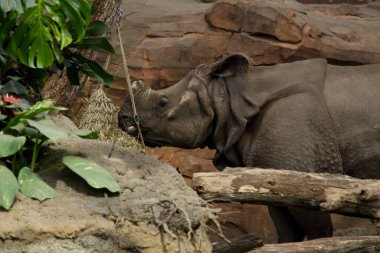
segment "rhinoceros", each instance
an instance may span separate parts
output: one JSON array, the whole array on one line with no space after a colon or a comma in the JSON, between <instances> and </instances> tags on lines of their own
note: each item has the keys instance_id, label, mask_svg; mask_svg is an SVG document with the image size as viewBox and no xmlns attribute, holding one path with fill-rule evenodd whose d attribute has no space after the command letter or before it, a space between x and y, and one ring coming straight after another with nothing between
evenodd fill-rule
<instances>
[{"instance_id":1,"label":"rhinoceros","mask_svg":"<svg viewBox=\"0 0 380 253\"><path fill-rule=\"evenodd\" d=\"M309 172L340 173L360 178L380 179L380 64L356 66L337 66L328 64L325 59L312 59L269 66L254 66L252 59L243 54L234 54L219 61L209 64L201 64L174 85L165 89L154 91L141 82L135 83L134 88L136 105L145 142L151 146L174 146L184 148L210 147L217 150L212 162L221 170L227 167L254 167L286 169ZM329 214L323 212L290 207L273 206L268 209L277 230L279 242L302 241L305 236L309 239L332 236L332 226ZM136 131L129 97L119 112L119 126L132 134Z\"/></svg>"}]
</instances>

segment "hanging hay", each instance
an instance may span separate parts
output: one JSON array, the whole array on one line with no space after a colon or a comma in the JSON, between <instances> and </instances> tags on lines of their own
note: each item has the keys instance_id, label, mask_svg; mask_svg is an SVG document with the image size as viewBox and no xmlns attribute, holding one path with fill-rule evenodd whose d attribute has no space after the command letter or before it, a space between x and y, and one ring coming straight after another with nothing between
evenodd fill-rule
<instances>
[{"instance_id":1,"label":"hanging hay","mask_svg":"<svg viewBox=\"0 0 380 253\"><path fill-rule=\"evenodd\" d=\"M115 107L111 100L107 97L102 88L102 86L94 91L90 97L87 101L87 107L79 123L79 128L84 129L89 129L97 132L101 140L110 142L114 143L119 146L135 149L141 151L142 149L141 144L134 138L130 136L121 130L118 126L117 115L119 108Z\"/></svg>"}]
</instances>

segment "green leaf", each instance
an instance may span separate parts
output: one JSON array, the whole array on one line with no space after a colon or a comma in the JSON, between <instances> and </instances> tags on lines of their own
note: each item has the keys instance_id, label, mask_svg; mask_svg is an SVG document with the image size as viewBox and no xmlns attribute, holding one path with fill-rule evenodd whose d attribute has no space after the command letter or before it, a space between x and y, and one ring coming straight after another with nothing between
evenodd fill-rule
<instances>
[{"instance_id":1,"label":"green leaf","mask_svg":"<svg viewBox=\"0 0 380 253\"><path fill-rule=\"evenodd\" d=\"M23 85L19 82L14 80L10 80L4 84L1 90L1 93L5 94L8 93L13 93L19 95L27 95L28 93L28 92L24 85Z\"/></svg>"},{"instance_id":2,"label":"green leaf","mask_svg":"<svg viewBox=\"0 0 380 253\"><path fill-rule=\"evenodd\" d=\"M74 34L75 32L76 37L75 41L77 42L81 40L84 37L85 29L82 22L80 14L78 13L76 9L71 6L69 2L69 1L64 0L66 1L61 1L61 6L65 14L68 18L71 24L74 29Z\"/></svg>"},{"instance_id":3,"label":"green leaf","mask_svg":"<svg viewBox=\"0 0 380 253\"><path fill-rule=\"evenodd\" d=\"M104 52L109 53L114 55L115 53L114 49L110 43L106 38L84 38L79 42L72 45L74 47L82 50L85 49L91 49L89 50Z\"/></svg>"},{"instance_id":4,"label":"green leaf","mask_svg":"<svg viewBox=\"0 0 380 253\"><path fill-rule=\"evenodd\" d=\"M22 0L24 8L29 8L34 6L35 4L35 0Z\"/></svg>"},{"instance_id":5,"label":"green leaf","mask_svg":"<svg viewBox=\"0 0 380 253\"><path fill-rule=\"evenodd\" d=\"M53 55L53 51L50 44L51 44L51 40L50 39L46 39L45 37L41 35L42 36L36 36L31 46L30 52L32 52L32 53L29 57L29 63L33 62L33 64L28 65L30 66L34 66L34 60L35 61L36 61L35 65L36 63L37 68L41 68L50 67L53 63L54 59Z\"/></svg>"},{"instance_id":6,"label":"green leaf","mask_svg":"<svg viewBox=\"0 0 380 253\"><path fill-rule=\"evenodd\" d=\"M9 210L13 203L17 192L18 192L19 188L19 186L16 178L12 172L9 169L2 165L0 165L0 206L7 210Z\"/></svg>"},{"instance_id":7,"label":"green leaf","mask_svg":"<svg viewBox=\"0 0 380 253\"><path fill-rule=\"evenodd\" d=\"M20 187L21 192L25 195L29 197L37 199L40 201L47 200L45 199L53 198L55 193L54 189L52 188L47 184L35 173L30 169L27 167L23 167L20 171L18 176L18 180Z\"/></svg>"},{"instance_id":8,"label":"green leaf","mask_svg":"<svg viewBox=\"0 0 380 253\"><path fill-rule=\"evenodd\" d=\"M4 134L0 134L0 158L2 157L6 157L10 156L14 154L21 149L24 145L26 141L26 138L23 136L17 137L10 135Z\"/></svg>"},{"instance_id":9,"label":"green leaf","mask_svg":"<svg viewBox=\"0 0 380 253\"><path fill-rule=\"evenodd\" d=\"M25 34L27 29L27 25L23 22L21 22L17 27L17 28L11 37L10 40L7 50L7 51L11 57L12 56L13 58L17 58L18 54L18 53L20 50L23 42L25 42L24 39Z\"/></svg>"},{"instance_id":10,"label":"green leaf","mask_svg":"<svg viewBox=\"0 0 380 253\"><path fill-rule=\"evenodd\" d=\"M111 192L119 192L121 191L119 186L109 172L99 165L93 162L83 158L75 156L63 156L63 162L67 167L80 176L91 186L95 188L107 188Z\"/></svg>"},{"instance_id":11,"label":"green leaf","mask_svg":"<svg viewBox=\"0 0 380 253\"><path fill-rule=\"evenodd\" d=\"M67 76L69 80L72 85L80 85L79 74L78 70L75 66L71 65L71 66L66 68L66 70Z\"/></svg>"},{"instance_id":12,"label":"green leaf","mask_svg":"<svg viewBox=\"0 0 380 253\"><path fill-rule=\"evenodd\" d=\"M20 13L24 12L23 11L22 4L21 0L1 0L0 3L0 8L3 12L4 14L12 10L14 10Z\"/></svg>"},{"instance_id":13,"label":"green leaf","mask_svg":"<svg viewBox=\"0 0 380 253\"><path fill-rule=\"evenodd\" d=\"M70 4L71 5L73 9L78 10L82 19L84 24L87 26L88 26L90 22L91 12L91 8L90 1L84 0L66 0L68 4Z\"/></svg>"},{"instance_id":14,"label":"green leaf","mask_svg":"<svg viewBox=\"0 0 380 253\"><path fill-rule=\"evenodd\" d=\"M60 128L53 124L51 124L44 122L40 122L29 119L27 121L30 126L34 127L40 131L41 133L42 134L56 143L59 139L66 138L68 137L68 133L67 130Z\"/></svg>"},{"instance_id":15,"label":"green leaf","mask_svg":"<svg viewBox=\"0 0 380 253\"><path fill-rule=\"evenodd\" d=\"M72 36L71 34L66 26L62 26L61 29L61 35L60 33L61 39L61 50L65 47L72 43L73 39L72 40Z\"/></svg>"},{"instance_id":16,"label":"green leaf","mask_svg":"<svg viewBox=\"0 0 380 253\"><path fill-rule=\"evenodd\" d=\"M83 129L79 130L78 130L73 133L75 134L82 138L87 139L97 139L99 138L98 134L94 131L90 130Z\"/></svg>"},{"instance_id":17,"label":"green leaf","mask_svg":"<svg viewBox=\"0 0 380 253\"><path fill-rule=\"evenodd\" d=\"M33 0L1 0L0 3L0 10L2 10L4 14L5 13L6 13L13 10L18 11L16 12L21 13L23 12L23 8L29 8L35 5L35 1Z\"/></svg>"},{"instance_id":18,"label":"green leaf","mask_svg":"<svg viewBox=\"0 0 380 253\"><path fill-rule=\"evenodd\" d=\"M12 118L7 125L3 130L3 131L8 129L16 125L21 121L23 120L30 119L38 115L46 112L55 111L66 110L66 108L53 106L53 101L49 99L48 99L37 102L34 106L33 104L33 106Z\"/></svg>"},{"instance_id":19,"label":"green leaf","mask_svg":"<svg viewBox=\"0 0 380 253\"><path fill-rule=\"evenodd\" d=\"M100 81L109 87L111 87L113 80L113 76L110 74L94 61L85 58L79 55L76 55L79 61L83 63L83 64L79 69L83 72L91 77L95 78L96 80Z\"/></svg>"},{"instance_id":20,"label":"green leaf","mask_svg":"<svg viewBox=\"0 0 380 253\"><path fill-rule=\"evenodd\" d=\"M17 131L19 133L23 132L25 128L25 124L24 124L20 122L21 123L19 123L16 125L11 127L11 129ZM23 134L24 136L26 135L24 134Z\"/></svg>"},{"instance_id":21,"label":"green leaf","mask_svg":"<svg viewBox=\"0 0 380 253\"><path fill-rule=\"evenodd\" d=\"M16 23L17 18L17 14L14 10L14 12L10 12L6 14L5 13L5 17L1 17L2 13L0 13L0 24L1 22L0 29L0 48L3 48L4 46L5 41L9 39L11 30L13 29Z\"/></svg>"},{"instance_id":22,"label":"green leaf","mask_svg":"<svg viewBox=\"0 0 380 253\"><path fill-rule=\"evenodd\" d=\"M85 33L86 38L87 37L89 37L96 36L94 37L104 36L110 32L109 28L108 27L104 22L99 21L95 21L90 24Z\"/></svg>"}]
</instances>

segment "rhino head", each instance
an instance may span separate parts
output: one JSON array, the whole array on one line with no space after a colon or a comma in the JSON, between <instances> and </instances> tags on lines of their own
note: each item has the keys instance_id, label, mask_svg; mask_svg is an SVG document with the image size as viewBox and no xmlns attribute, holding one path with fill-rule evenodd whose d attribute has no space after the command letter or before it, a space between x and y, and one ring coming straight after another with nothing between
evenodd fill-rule
<instances>
[{"instance_id":1,"label":"rhino head","mask_svg":"<svg viewBox=\"0 0 380 253\"><path fill-rule=\"evenodd\" d=\"M246 72L250 63L250 58L240 54L235 54L223 60L208 65L204 64L200 65L190 72L181 80L170 87L160 90L153 90L140 81L134 83L133 88L134 98L141 128L144 139L148 146L174 146L184 148L192 148L208 146L213 148L215 145L214 141L215 135L227 135L217 130L219 129L227 129L219 124L225 124L228 107L229 100L224 79L231 76L237 76L237 74ZM136 135L136 126L129 96L120 110L118 118L120 127L132 135Z\"/></svg>"}]
</instances>

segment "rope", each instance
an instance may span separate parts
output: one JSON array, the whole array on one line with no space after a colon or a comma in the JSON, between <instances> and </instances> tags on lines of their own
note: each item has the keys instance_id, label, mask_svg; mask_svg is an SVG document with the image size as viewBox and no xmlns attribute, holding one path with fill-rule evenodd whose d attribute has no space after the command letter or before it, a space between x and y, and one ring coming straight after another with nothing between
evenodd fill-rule
<instances>
[{"instance_id":1,"label":"rope","mask_svg":"<svg viewBox=\"0 0 380 253\"><path fill-rule=\"evenodd\" d=\"M138 136L141 141L142 148L142 152L146 155L146 149L140 125L135 103L134 96L131 83L130 77L128 69L128 66L122 41L120 29L120 25L121 17L123 13L123 11L119 8L116 13L116 24L118 37L123 63L124 70L127 83L128 87L128 91L131 99L131 103L133 111L133 116L138 132Z\"/></svg>"}]
</instances>

